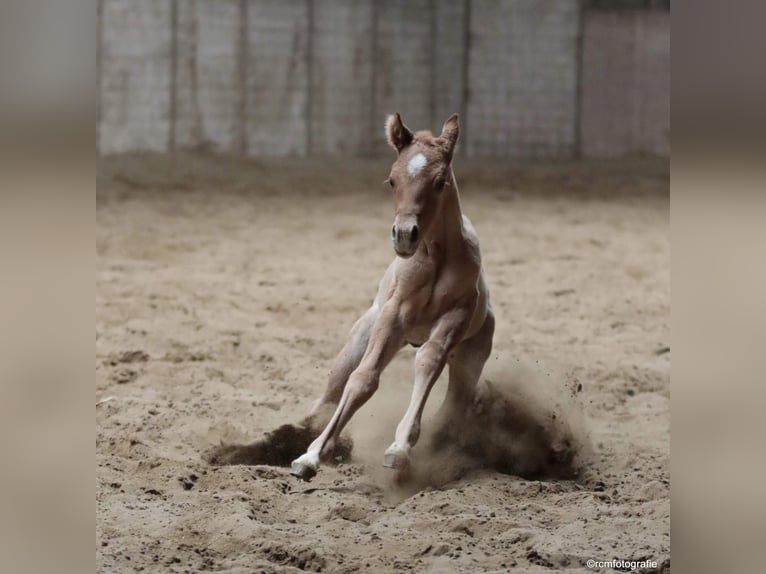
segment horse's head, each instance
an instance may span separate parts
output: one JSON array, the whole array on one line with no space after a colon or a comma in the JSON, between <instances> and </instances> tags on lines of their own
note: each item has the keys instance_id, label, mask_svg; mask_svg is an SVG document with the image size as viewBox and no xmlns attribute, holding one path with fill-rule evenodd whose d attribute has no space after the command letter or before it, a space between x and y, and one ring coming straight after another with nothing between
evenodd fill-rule
<instances>
[{"instance_id":1,"label":"horse's head","mask_svg":"<svg viewBox=\"0 0 766 574\"><path fill-rule=\"evenodd\" d=\"M393 191L395 211L395 219L391 231L394 250L401 257L410 257L415 253L421 239L428 234L429 230L438 217L446 188L452 185L451 162L459 132L458 115L454 114L445 121L442 132L438 137L427 131L414 133L403 124L399 113L387 117L386 132L388 141L398 154L387 180Z\"/></svg>"}]
</instances>

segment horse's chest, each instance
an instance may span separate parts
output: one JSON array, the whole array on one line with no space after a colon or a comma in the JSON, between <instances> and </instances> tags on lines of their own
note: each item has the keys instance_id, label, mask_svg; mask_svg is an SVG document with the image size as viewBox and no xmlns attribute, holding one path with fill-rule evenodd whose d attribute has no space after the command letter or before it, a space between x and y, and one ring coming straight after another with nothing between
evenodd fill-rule
<instances>
[{"instance_id":1,"label":"horse's chest","mask_svg":"<svg viewBox=\"0 0 766 574\"><path fill-rule=\"evenodd\" d=\"M407 328L406 339L408 343L417 346L427 341L435 324L444 313L453 307L456 296L456 285L451 284L448 276L434 276L434 280L428 284L421 287L412 297L413 303L412 307L413 311Z\"/></svg>"}]
</instances>

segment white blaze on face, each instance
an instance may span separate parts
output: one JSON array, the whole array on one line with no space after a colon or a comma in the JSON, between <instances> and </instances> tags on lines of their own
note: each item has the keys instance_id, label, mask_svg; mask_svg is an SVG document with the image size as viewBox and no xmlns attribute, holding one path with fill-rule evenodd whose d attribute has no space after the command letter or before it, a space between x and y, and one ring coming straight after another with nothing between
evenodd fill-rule
<instances>
[{"instance_id":1,"label":"white blaze on face","mask_svg":"<svg viewBox=\"0 0 766 574\"><path fill-rule=\"evenodd\" d=\"M410 176L414 176L418 174L426 164L426 158L422 153L418 153L412 157L409 161L407 165L407 171Z\"/></svg>"}]
</instances>

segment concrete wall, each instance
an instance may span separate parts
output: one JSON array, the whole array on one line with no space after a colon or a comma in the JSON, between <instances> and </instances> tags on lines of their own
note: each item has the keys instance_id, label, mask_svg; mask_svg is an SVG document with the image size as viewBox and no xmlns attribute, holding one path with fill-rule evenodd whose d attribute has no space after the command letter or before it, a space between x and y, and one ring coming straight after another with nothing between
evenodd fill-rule
<instances>
[{"instance_id":1,"label":"concrete wall","mask_svg":"<svg viewBox=\"0 0 766 574\"><path fill-rule=\"evenodd\" d=\"M235 151L241 149L242 130L243 126L240 117L241 98L244 92L240 88L240 71L239 30L241 17L239 0L184 0L177 2L177 38L176 95L175 144L179 147L202 147L225 151Z\"/></svg>"},{"instance_id":2,"label":"concrete wall","mask_svg":"<svg viewBox=\"0 0 766 574\"><path fill-rule=\"evenodd\" d=\"M98 142L101 153L113 153L134 150L164 151L168 149L171 118L171 16L170 3L166 0L109 0L103 4L101 11L103 30L109 32L102 35L100 41L100 117Z\"/></svg>"},{"instance_id":3,"label":"concrete wall","mask_svg":"<svg viewBox=\"0 0 766 574\"><path fill-rule=\"evenodd\" d=\"M100 0L100 46L99 151L103 153L194 148L253 155L379 154L386 148L383 127L386 114L399 110L410 128L438 131L448 114L461 112L461 153L480 157L538 158L620 154L635 151L669 154L669 13L582 13L580 0Z\"/></svg>"},{"instance_id":4,"label":"concrete wall","mask_svg":"<svg viewBox=\"0 0 766 574\"><path fill-rule=\"evenodd\" d=\"M577 86L579 10L578 0L475 0L472 4L467 128L469 132L466 151L472 156L521 157L569 157L575 153L577 114Z\"/></svg>"},{"instance_id":5,"label":"concrete wall","mask_svg":"<svg viewBox=\"0 0 766 574\"><path fill-rule=\"evenodd\" d=\"M251 155L306 155L308 151L308 107L309 101L308 84L309 3L305 0L269 0L246 3L248 20L246 78L246 133L247 153Z\"/></svg>"},{"instance_id":6,"label":"concrete wall","mask_svg":"<svg viewBox=\"0 0 766 574\"><path fill-rule=\"evenodd\" d=\"M455 112L461 113L461 123L467 126L467 98L468 47L470 35L470 20L471 2L458 0L451 2L437 2L434 23L437 48L434 55L435 67L433 71L433 112L430 127L434 132L439 132L445 119ZM464 135L469 132L464 128Z\"/></svg>"},{"instance_id":7,"label":"concrete wall","mask_svg":"<svg viewBox=\"0 0 766 574\"><path fill-rule=\"evenodd\" d=\"M593 12L586 14L584 25L581 116L581 149L585 156L618 156L630 153L670 154L670 14L662 11L651 12L631 11L626 12Z\"/></svg>"},{"instance_id":8,"label":"concrete wall","mask_svg":"<svg viewBox=\"0 0 766 574\"><path fill-rule=\"evenodd\" d=\"M309 154L357 154L369 151L372 139L370 106L373 99L373 30L374 24L372 0L335 0L331 2L313 2L312 9L310 76L310 131Z\"/></svg>"},{"instance_id":9,"label":"concrete wall","mask_svg":"<svg viewBox=\"0 0 766 574\"><path fill-rule=\"evenodd\" d=\"M408 126L414 129L431 129L432 118L431 85L435 61L434 32L429 0L394 0L378 4L376 22L374 118L378 118L376 123L381 125L372 132L379 148L385 145L381 120L393 110L401 112Z\"/></svg>"}]
</instances>

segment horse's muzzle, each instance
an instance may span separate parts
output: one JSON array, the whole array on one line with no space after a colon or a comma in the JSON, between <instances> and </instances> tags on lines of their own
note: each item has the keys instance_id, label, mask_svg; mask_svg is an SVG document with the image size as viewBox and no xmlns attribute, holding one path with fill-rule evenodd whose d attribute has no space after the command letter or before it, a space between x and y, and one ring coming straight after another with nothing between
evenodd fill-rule
<instances>
[{"instance_id":1,"label":"horse's muzzle","mask_svg":"<svg viewBox=\"0 0 766 574\"><path fill-rule=\"evenodd\" d=\"M394 250L398 256L405 258L411 257L416 252L420 236L420 231L418 225L413 221L409 221L401 224L396 223L392 226L391 235Z\"/></svg>"}]
</instances>

